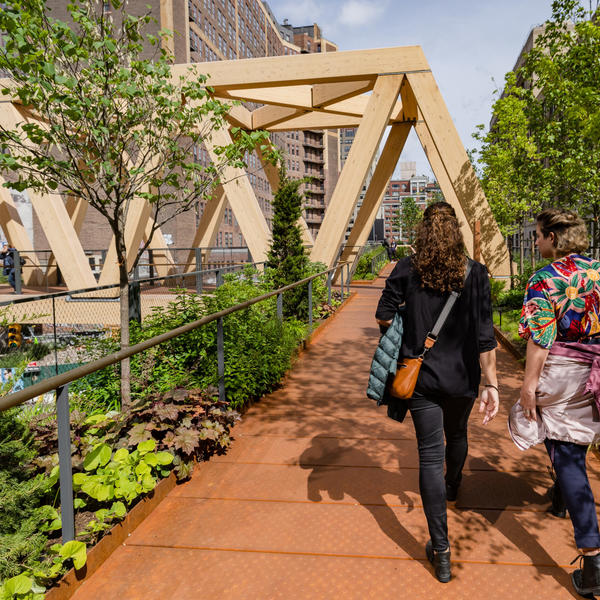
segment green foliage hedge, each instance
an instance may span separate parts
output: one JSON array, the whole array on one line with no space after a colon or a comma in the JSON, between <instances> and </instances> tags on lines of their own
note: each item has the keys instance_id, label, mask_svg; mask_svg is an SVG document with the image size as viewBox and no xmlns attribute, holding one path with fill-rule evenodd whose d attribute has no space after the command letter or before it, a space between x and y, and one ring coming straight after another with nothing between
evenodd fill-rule
<instances>
[{"instance_id":1,"label":"green foliage hedge","mask_svg":"<svg viewBox=\"0 0 600 600\"><path fill-rule=\"evenodd\" d=\"M360 258L354 273L353 278L359 280L372 279L377 275L372 273L372 259L381 255L386 255L386 261L382 264L388 264L386 247L378 246L365 252Z\"/></svg>"},{"instance_id":2,"label":"green foliage hedge","mask_svg":"<svg viewBox=\"0 0 600 600\"><path fill-rule=\"evenodd\" d=\"M299 343L306 335L306 324L292 317L279 322L276 312L276 298L274 297L227 316L224 320L225 376L226 396L232 408L240 408L249 400L257 398L275 388L290 365ZM217 364L217 325L216 321L131 358L132 396L134 402L179 387L206 389L218 385ZM198 296L179 289L176 299L166 307L156 307L141 325L132 323L131 344L148 339L205 316L271 291L269 275L262 275L250 267L242 272L226 276L224 284L209 295ZM72 387L87 411L104 411L118 408L119 388L119 366L115 365L75 382ZM90 340L84 352L88 359L103 356L118 349L119 339ZM319 308L325 306L324 314L329 312L325 302L327 290L324 277L313 280L313 313L315 318L319 317ZM323 269L322 265L312 264L308 272L313 274Z\"/></svg>"}]
</instances>

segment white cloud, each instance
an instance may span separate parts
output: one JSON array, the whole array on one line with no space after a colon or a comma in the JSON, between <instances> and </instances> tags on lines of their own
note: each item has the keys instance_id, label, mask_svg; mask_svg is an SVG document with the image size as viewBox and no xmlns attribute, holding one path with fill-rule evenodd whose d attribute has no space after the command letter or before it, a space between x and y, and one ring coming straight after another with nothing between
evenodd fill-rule
<instances>
[{"instance_id":1,"label":"white cloud","mask_svg":"<svg viewBox=\"0 0 600 600\"><path fill-rule=\"evenodd\" d=\"M365 0L350 0L342 6L340 14L339 21L344 25L351 27L363 26L373 22L379 18L383 13L385 9L384 3L380 1L376 3Z\"/></svg>"},{"instance_id":2,"label":"white cloud","mask_svg":"<svg viewBox=\"0 0 600 600\"><path fill-rule=\"evenodd\" d=\"M302 26L318 22L322 14L321 5L315 0L296 0L292 1L287 1L277 5L276 10L271 1L270 3L272 8L278 21L282 23L284 19L288 19L290 23L295 26Z\"/></svg>"}]
</instances>

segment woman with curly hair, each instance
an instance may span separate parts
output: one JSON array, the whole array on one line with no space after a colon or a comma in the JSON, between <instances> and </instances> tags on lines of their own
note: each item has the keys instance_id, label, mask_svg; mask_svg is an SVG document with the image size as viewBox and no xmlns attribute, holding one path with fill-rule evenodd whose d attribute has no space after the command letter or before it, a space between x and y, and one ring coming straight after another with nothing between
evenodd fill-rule
<instances>
[{"instance_id":1,"label":"woman with curly hair","mask_svg":"<svg viewBox=\"0 0 600 600\"><path fill-rule=\"evenodd\" d=\"M401 305L404 328L399 359L422 356L426 340L452 291L460 294L438 336L435 344L424 358L413 396L408 401L417 439L419 458L419 487L431 539L427 542L426 553L439 581L447 582L451 580L450 551L447 523L447 501L456 501L468 450L467 437L467 422L479 389L482 369L486 383L481 395L479 411L484 413L483 424L488 423L497 413L499 403L495 354L496 342L493 329L489 278L485 266L467 258L458 220L452 207L447 202L437 202L427 208L417 232L414 255L400 260L388 278L376 312L376 319L381 326L388 326Z\"/></svg>"},{"instance_id":2,"label":"woman with curly hair","mask_svg":"<svg viewBox=\"0 0 600 600\"><path fill-rule=\"evenodd\" d=\"M586 460L588 445L600 441L600 420L598 413L600 402L600 262L584 255L589 245L587 229L583 220L574 212L550 207L538 215L536 243L542 257L552 259L551 263L536 272L528 282L518 333L527 340L526 368L519 401L510 412L509 430L516 445L523 450L535 444L544 442L556 474L556 491L561 493L573 524L575 541L580 550L582 566L571 574L576 592L586 597L600 594L600 535L594 498L587 475Z\"/></svg>"}]
</instances>

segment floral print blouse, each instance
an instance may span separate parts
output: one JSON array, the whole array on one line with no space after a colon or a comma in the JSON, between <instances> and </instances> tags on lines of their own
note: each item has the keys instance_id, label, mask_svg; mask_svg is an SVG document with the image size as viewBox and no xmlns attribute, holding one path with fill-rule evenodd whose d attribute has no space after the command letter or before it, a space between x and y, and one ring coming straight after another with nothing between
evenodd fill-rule
<instances>
[{"instance_id":1,"label":"floral print blouse","mask_svg":"<svg viewBox=\"0 0 600 600\"><path fill-rule=\"evenodd\" d=\"M600 334L600 262L585 256L570 254L565 257L558 259L539 270L530 278L525 294L519 327L519 335L525 339L532 338L538 345L550 349L555 341L578 341Z\"/></svg>"}]
</instances>

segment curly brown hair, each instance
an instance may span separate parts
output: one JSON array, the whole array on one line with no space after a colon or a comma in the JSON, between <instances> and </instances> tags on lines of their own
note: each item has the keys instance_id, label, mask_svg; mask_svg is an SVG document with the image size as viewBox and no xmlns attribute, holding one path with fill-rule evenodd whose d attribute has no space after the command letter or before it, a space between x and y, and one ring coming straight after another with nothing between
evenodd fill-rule
<instances>
[{"instance_id":1,"label":"curly brown hair","mask_svg":"<svg viewBox=\"0 0 600 600\"><path fill-rule=\"evenodd\" d=\"M544 237L548 237L549 233L554 233L555 237L554 245L558 251L558 255L563 256L572 253L580 254L586 251L589 246L589 238L585 222L573 211L556 208L548 208L537 215L536 220Z\"/></svg>"},{"instance_id":2,"label":"curly brown hair","mask_svg":"<svg viewBox=\"0 0 600 600\"><path fill-rule=\"evenodd\" d=\"M441 292L457 291L462 289L467 264L464 240L461 233L459 223L454 210L451 205L445 202L437 202L430 205L424 212L423 218L418 227L415 242L416 252L413 258L413 266L423 286Z\"/></svg>"}]
</instances>

